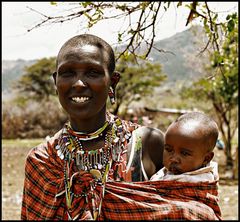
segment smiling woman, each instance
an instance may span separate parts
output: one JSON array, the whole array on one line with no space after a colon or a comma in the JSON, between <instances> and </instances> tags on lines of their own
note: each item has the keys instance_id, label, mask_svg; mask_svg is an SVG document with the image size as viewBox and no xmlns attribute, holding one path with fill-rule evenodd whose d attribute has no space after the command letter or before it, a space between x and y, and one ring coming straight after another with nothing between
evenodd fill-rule
<instances>
[{"instance_id":1,"label":"smiling woman","mask_svg":"<svg viewBox=\"0 0 240 222\"><path fill-rule=\"evenodd\" d=\"M115 84L112 77L116 75L113 71L113 64L106 61L113 61L114 56L113 52L103 41L95 42L91 35L86 35L79 40L78 36L66 42L59 52L57 62L57 70L54 76L55 83L56 85L60 103L69 115L71 124L74 130L81 131L91 132L100 127L104 124L105 120L106 101L108 96L108 92L111 84ZM99 121L95 124L96 118ZM95 118L96 112L99 113ZM93 121L92 125L89 121ZM87 122L83 121L87 119Z\"/></svg>"},{"instance_id":2,"label":"smiling woman","mask_svg":"<svg viewBox=\"0 0 240 222\"><path fill-rule=\"evenodd\" d=\"M163 139L163 133L157 129L142 126L123 120L107 111L106 106L108 96L113 104L115 97L115 88L121 75L115 71L115 58L113 50L110 45L100 38L89 34L83 34L71 38L63 45L58 54L56 69L53 76L59 100L69 117L68 121L59 132L45 142L33 148L28 154L25 169L25 177L21 218L25 220L50 219L99 219L102 211L103 198L105 194L105 189L107 181L142 181L147 179L162 167Z\"/></svg>"}]
</instances>

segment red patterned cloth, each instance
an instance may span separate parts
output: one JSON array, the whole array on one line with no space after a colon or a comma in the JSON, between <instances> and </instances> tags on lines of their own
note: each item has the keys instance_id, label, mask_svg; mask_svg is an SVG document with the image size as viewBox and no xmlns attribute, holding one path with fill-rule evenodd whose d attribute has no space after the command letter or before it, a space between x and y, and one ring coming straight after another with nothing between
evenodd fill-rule
<instances>
[{"instance_id":1,"label":"red patterned cloth","mask_svg":"<svg viewBox=\"0 0 240 222\"><path fill-rule=\"evenodd\" d=\"M216 182L212 183L193 183L170 181L147 181L143 182L134 182L130 183L122 182L107 182L103 201L102 209L99 220L169 220L173 219L194 220L219 220L221 215L220 209L218 205L217 188ZM24 186L24 190L21 220L58 220L67 219L66 210L66 200L64 191L63 176L63 163L57 156L55 149L51 149L50 143L48 147L43 145L32 150L28 156L26 164L26 177ZM84 198L78 198L74 200L73 217L83 210L86 206ZM88 209L91 209L91 202L80 219L89 219ZM102 187L96 187L96 193L101 192ZM76 185L75 189L82 189Z\"/></svg>"},{"instance_id":2,"label":"red patterned cloth","mask_svg":"<svg viewBox=\"0 0 240 222\"><path fill-rule=\"evenodd\" d=\"M191 183L187 182L165 181L147 181L143 182L136 182L132 183L108 182L106 188L101 214L99 219L102 220L221 220L221 212L218 203L218 199L217 182L207 183L208 182Z\"/></svg>"},{"instance_id":3,"label":"red patterned cloth","mask_svg":"<svg viewBox=\"0 0 240 222\"><path fill-rule=\"evenodd\" d=\"M25 166L25 178L24 185L22 206L21 219L24 220L47 220L55 218L56 219L63 219L64 211L64 207L65 203L63 201L64 194L58 198L54 196L59 193L64 185L63 176L64 178L63 169L63 163L60 158L58 158L56 151L53 149L48 149L48 146L42 145L31 150L27 158Z\"/></svg>"},{"instance_id":4,"label":"red patterned cloth","mask_svg":"<svg viewBox=\"0 0 240 222\"><path fill-rule=\"evenodd\" d=\"M99 220L155 220L174 219L193 220L197 219L206 220L219 220L221 215L217 195L217 183L192 183L169 181L124 182L110 181L106 183L105 191L105 195L103 199ZM95 190L87 198L79 196L73 199L72 208L68 211L66 205L66 195L64 183L64 161L59 158L55 148L58 143L60 131L46 143L41 144L30 151L26 159L25 174L21 218L23 220L67 220L69 212L72 219L80 220L91 219L93 206L97 206L104 186L97 185ZM125 145L120 157L120 162L113 161L112 167L109 171L109 180L141 181L142 179L140 163L141 149L135 150L132 160L132 164L128 173L124 172L126 168L127 160L127 148ZM84 175L71 172L75 175L72 188L75 194L81 194L83 189L88 189L93 177L89 174ZM132 133L133 126L129 127L127 123L123 122L123 130ZM91 198L92 194L95 196L95 204Z\"/></svg>"},{"instance_id":5,"label":"red patterned cloth","mask_svg":"<svg viewBox=\"0 0 240 222\"><path fill-rule=\"evenodd\" d=\"M103 186L101 185L97 185L96 189L88 195L88 198L84 197L73 197L72 207L69 213L67 210L66 195L64 181L64 160L61 160L58 156L55 148L58 144L61 133L60 131L48 140L49 141L39 145L35 148L31 149L26 159L25 168L25 176L23 194L21 216L21 220L67 220L69 214L72 219L76 218L82 220L87 219L91 219L92 215L91 212L93 205L97 206L99 204ZM131 181L137 172L132 171L126 172L127 154L127 141L125 140L123 148L120 152L120 157L118 162L113 160L113 162L108 177L109 179L118 180ZM93 180L92 175L86 173L84 176L80 173L72 178L74 178L72 190L77 194L81 194L83 190L91 190L89 185ZM123 129L123 136L128 132L131 136L132 131L139 126L126 121L122 121ZM135 164L135 171L140 168L140 157L139 162ZM75 174L70 166L71 175ZM139 176L138 181L140 181L140 173L138 173ZM94 204L92 198L92 196L94 196Z\"/></svg>"}]
</instances>

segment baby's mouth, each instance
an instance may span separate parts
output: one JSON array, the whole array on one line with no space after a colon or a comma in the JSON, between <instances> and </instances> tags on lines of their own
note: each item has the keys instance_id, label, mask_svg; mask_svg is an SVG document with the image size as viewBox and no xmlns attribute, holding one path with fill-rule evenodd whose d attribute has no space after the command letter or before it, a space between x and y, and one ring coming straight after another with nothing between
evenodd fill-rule
<instances>
[{"instance_id":1,"label":"baby's mouth","mask_svg":"<svg viewBox=\"0 0 240 222\"><path fill-rule=\"evenodd\" d=\"M174 166L170 166L169 169L169 171L175 175L182 174L182 171L178 168Z\"/></svg>"}]
</instances>

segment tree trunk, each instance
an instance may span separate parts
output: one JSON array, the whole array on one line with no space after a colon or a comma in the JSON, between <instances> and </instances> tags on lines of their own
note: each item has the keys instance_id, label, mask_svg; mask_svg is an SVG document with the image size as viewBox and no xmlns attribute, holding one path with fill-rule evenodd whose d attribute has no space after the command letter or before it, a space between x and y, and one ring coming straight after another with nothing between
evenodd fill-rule
<instances>
[{"instance_id":1,"label":"tree trunk","mask_svg":"<svg viewBox=\"0 0 240 222\"><path fill-rule=\"evenodd\" d=\"M236 151L234 155L234 159L233 170L233 179L238 179L238 147L236 147Z\"/></svg>"}]
</instances>

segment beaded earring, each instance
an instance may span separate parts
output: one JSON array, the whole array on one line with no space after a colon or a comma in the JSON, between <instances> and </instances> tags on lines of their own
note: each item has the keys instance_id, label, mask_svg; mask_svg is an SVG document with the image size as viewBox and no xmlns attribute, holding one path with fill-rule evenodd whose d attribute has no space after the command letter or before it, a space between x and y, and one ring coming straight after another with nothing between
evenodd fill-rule
<instances>
[{"instance_id":1,"label":"beaded earring","mask_svg":"<svg viewBox=\"0 0 240 222\"><path fill-rule=\"evenodd\" d=\"M113 88L110 86L108 94L110 99L110 101L112 105L115 104L115 96Z\"/></svg>"}]
</instances>

